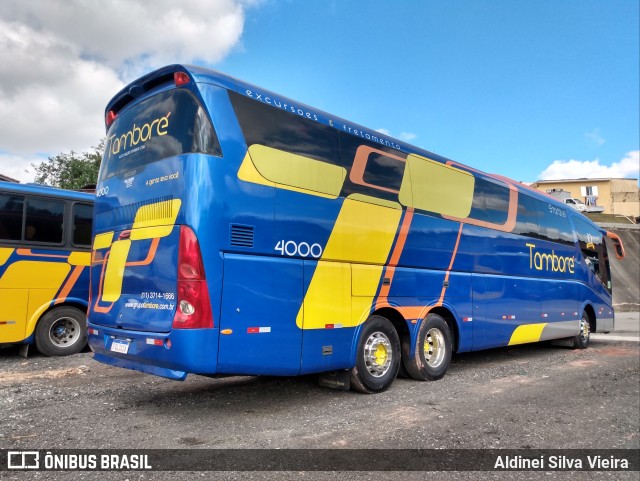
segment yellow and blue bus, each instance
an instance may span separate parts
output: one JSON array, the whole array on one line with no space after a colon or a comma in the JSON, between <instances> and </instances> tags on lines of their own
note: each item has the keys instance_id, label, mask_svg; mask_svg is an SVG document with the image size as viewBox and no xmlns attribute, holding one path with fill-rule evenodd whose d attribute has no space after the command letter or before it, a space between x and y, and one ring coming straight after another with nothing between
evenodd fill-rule
<instances>
[{"instance_id":1,"label":"yellow and blue bus","mask_svg":"<svg viewBox=\"0 0 640 481\"><path fill-rule=\"evenodd\" d=\"M609 332L614 327L606 233L585 217L552 198L503 177L489 175L263 89L206 69L176 65L155 71L130 84L113 98L106 108L107 141L97 186L92 257L92 302L89 312L88 337L96 361L175 379L184 379L188 373L207 375L296 375L335 371L355 389L369 394L387 389L399 372L419 380L435 380L444 376L453 353L555 339L586 348L591 332Z\"/></svg>"},{"instance_id":2,"label":"yellow and blue bus","mask_svg":"<svg viewBox=\"0 0 640 481\"><path fill-rule=\"evenodd\" d=\"M94 195L88 193L69 191L38 185L0 182L0 343L23 344L25 356L29 345L34 343L41 353L52 356L79 353L86 345L86 312L88 305L92 216Z\"/></svg>"}]
</instances>

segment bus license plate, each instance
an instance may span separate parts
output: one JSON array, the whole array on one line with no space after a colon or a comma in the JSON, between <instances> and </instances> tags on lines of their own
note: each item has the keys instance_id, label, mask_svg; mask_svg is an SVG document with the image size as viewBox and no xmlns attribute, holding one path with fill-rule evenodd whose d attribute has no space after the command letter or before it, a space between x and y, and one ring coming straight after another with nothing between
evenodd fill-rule
<instances>
[{"instance_id":1,"label":"bus license plate","mask_svg":"<svg viewBox=\"0 0 640 481\"><path fill-rule=\"evenodd\" d=\"M120 353L127 354L130 343L129 341L121 340L114 339L111 345L110 350L111 351Z\"/></svg>"}]
</instances>

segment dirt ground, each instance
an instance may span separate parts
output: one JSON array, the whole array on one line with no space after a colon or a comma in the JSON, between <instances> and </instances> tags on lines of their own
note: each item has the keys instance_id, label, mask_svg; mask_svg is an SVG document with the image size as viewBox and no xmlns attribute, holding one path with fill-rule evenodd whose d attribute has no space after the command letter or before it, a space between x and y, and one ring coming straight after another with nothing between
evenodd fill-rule
<instances>
[{"instance_id":1,"label":"dirt ground","mask_svg":"<svg viewBox=\"0 0 640 481\"><path fill-rule=\"evenodd\" d=\"M183 383L99 364L87 353L64 358L46 358L36 354L24 360L16 348L0 349L0 449L116 448L427 448L640 448L640 354L638 338L639 312L618 314L617 329L611 335L594 334L590 348L584 351L540 345L527 345L456 355L446 376L438 382L420 382L398 379L388 392L371 396L319 387L314 376L294 378L242 377L218 379L190 376ZM2 479L341 479L338 473L87 473L59 473L43 472L20 474L4 472ZM638 473L533 473L482 473L482 479L499 479L498 474L508 474L510 479L635 479ZM384 479L424 479L429 473L384 473ZM438 473L438 479L475 479L473 473ZM366 477L366 473L350 473L348 478Z\"/></svg>"}]
</instances>

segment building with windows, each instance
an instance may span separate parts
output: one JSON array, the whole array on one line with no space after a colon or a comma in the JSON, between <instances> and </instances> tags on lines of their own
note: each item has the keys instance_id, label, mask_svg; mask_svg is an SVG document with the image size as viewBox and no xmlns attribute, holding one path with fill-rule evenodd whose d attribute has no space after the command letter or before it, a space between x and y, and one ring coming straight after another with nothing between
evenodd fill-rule
<instances>
[{"instance_id":1,"label":"building with windows","mask_svg":"<svg viewBox=\"0 0 640 481\"><path fill-rule=\"evenodd\" d=\"M640 190L638 186L638 179L612 179L601 178L597 179L575 179L553 180L540 180L533 183L531 187L544 192L563 191L570 197L579 199L588 206L599 206L604 208L604 213L634 217L640 216Z\"/></svg>"}]
</instances>

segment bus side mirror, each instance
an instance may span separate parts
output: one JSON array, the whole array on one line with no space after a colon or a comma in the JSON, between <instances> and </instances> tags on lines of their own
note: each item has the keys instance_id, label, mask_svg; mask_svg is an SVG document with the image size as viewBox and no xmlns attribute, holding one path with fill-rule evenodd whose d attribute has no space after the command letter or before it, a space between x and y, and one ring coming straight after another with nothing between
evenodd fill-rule
<instances>
[{"instance_id":1,"label":"bus side mirror","mask_svg":"<svg viewBox=\"0 0 640 481\"><path fill-rule=\"evenodd\" d=\"M607 237L609 237L612 241L615 251L616 257L619 259L623 259L625 255L625 252L624 247L620 238L615 234L609 231L607 231Z\"/></svg>"}]
</instances>

